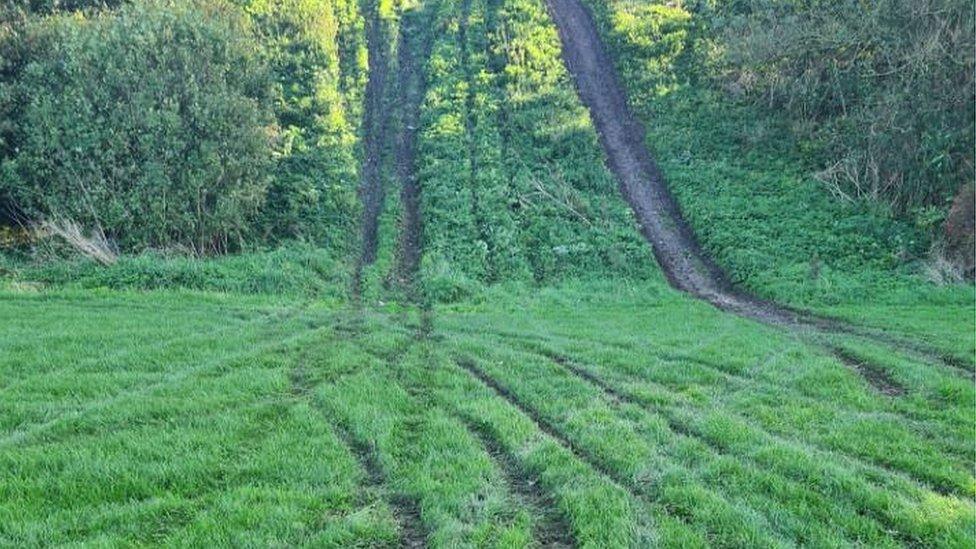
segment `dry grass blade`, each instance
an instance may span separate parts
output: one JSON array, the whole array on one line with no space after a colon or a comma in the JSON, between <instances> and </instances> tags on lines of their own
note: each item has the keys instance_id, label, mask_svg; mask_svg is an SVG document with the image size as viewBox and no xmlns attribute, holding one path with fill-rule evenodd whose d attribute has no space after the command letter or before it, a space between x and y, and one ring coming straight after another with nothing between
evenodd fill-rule
<instances>
[{"instance_id":1,"label":"dry grass blade","mask_svg":"<svg viewBox=\"0 0 976 549\"><path fill-rule=\"evenodd\" d=\"M42 221L39 227L42 232L58 236L82 254L104 265L112 265L117 261L118 257L102 230L98 228L92 231L90 235L86 235L78 223L69 219L60 218L60 219Z\"/></svg>"}]
</instances>

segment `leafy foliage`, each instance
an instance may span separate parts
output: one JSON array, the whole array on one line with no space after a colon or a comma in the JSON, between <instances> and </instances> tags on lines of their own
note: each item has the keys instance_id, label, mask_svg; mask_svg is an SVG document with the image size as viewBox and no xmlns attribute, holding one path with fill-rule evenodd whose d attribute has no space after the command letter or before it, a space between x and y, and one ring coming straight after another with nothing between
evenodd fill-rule
<instances>
[{"instance_id":1,"label":"leafy foliage","mask_svg":"<svg viewBox=\"0 0 976 549\"><path fill-rule=\"evenodd\" d=\"M275 150L275 166L262 219L265 236L277 239L300 238L335 248L348 244L358 208L355 192L357 181L357 131L360 114L365 72L363 25L356 3L351 0L236 0L255 22L264 52L275 79L273 103L281 138Z\"/></svg>"},{"instance_id":2,"label":"leafy foliage","mask_svg":"<svg viewBox=\"0 0 976 549\"><path fill-rule=\"evenodd\" d=\"M441 26L427 70L429 85L420 150L425 222L425 280L433 296L444 300L457 299L481 284L509 280L531 280L544 283L572 276L624 275L640 277L652 272L649 250L634 229L632 217L617 192L613 179L605 169L594 129L579 101L560 58L559 40L541 2L529 0L473 1L459 5L446 1L442 6Z\"/></svg>"},{"instance_id":3,"label":"leafy foliage","mask_svg":"<svg viewBox=\"0 0 976 549\"><path fill-rule=\"evenodd\" d=\"M60 11L67 12L81 10L90 10L112 8L120 6L128 0L19 0L4 0L11 3L20 4L19 8L31 13L49 14Z\"/></svg>"},{"instance_id":4,"label":"leafy foliage","mask_svg":"<svg viewBox=\"0 0 976 549\"><path fill-rule=\"evenodd\" d=\"M27 31L28 56L16 79L4 86L2 96L14 103L10 145L14 152L3 164L1 185L30 219L69 218L89 227L99 227L124 250L177 245L201 253L221 252L241 246L264 199L273 139L271 113L265 108L271 83L248 21L236 11L216 2L178 2L161 0L134 4L90 18L68 15L32 20Z\"/></svg>"},{"instance_id":5,"label":"leafy foliage","mask_svg":"<svg viewBox=\"0 0 976 549\"><path fill-rule=\"evenodd\" d=\"M963 0L789 1L751 0L727 3L703 2L697 9L701 23L722 54L714 59L708 70L729 92L765 109L785 112L799 135L820 144L818 178L836 194L847 199L865 198L894 205L899 211L911 213L929 205L945 210L954 193L973 178L974 124L974 15L972 3Z\"/></svg>"}]
</instances>

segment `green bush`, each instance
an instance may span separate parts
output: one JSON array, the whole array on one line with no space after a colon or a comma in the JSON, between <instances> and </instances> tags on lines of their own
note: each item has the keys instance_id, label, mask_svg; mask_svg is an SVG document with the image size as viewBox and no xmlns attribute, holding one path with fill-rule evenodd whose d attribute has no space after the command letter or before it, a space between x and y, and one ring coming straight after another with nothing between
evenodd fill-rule
<instances>
[{"instance_id":1,"label":"green bush","mask_svg":"<svg viewBox=\"0 0 976 549\"><path fill-rule=\"evenodd\" d=\"M354 230L358 209L356 190L358 185L357 130L366 71L363 23L355 1L349 0L234 0L253 19L275 82L274 93L270 100L282 136L275 151L275 166L260 224L266 236L276 239L298 238L326 245L331 248L346 246L351 240L346 236Z\"/></svg>"},{"instance_id":2,"label":"green bush","mask_svg":"<svg viewBox=\"0 0 976 549\"><path fill-rule=\"evenodd\" d=\"M124 251L161 247L182 247L203 255L241 248L251 232L250 226L265 199L274 135L268 101L271 80L248 19L238 10L217 1L148 0L90 16L76 14L30 19L19 42L27 53L14 78L0 86L0 110L11 116L4 130L5 157L0 174L0 187L30 219L68 218L90 228L99 228Z\"/></svg>"},{"instance_id":3,"label":"green bush","mask_svg":"<svg viewBox=\"0 0 976 549\"><path fill-rule=\"evenodd\" d=\"M4 0L6 1L20 4L19 8L31 13L47 14L59 11L70 11L96 9L113 8L118 6L128 0L15 0Z\"/></svg>"}]
</instances>

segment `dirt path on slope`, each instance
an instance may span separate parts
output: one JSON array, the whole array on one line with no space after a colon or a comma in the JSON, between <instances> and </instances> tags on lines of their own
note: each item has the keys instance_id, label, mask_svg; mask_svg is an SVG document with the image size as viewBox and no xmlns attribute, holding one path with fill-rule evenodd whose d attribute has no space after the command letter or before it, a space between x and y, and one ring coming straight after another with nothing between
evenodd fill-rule
<instances>
[{"instance_id":1,"label":"dirt path on slope","mask_svg":"<svg viewBox=\"0 0 976 549\"><path fill-rule=\"evenodd\" d=\"M416 167L417 134L419 130L421 109L427 86L424 70L431 51L433 33L424 31L421 26L431 24L430 17L419 13L404 14L401 25L398 49L397 87L398 101L401 111L396 142L396 174L401 186L400 195L404 210L399 238L399 255L396 275L400 285L413 292L422 252L422 238L421 187Z\"/></svg>"},{"instance_id":2,"label":"dirt path on slope","mask_svg":"<svg viewBox=\"0 0 976 549\"><path fill-rule=\"evenodd\" d=\"M546 0L563 44L564 61L575 80L581 100L589 109L611 168L618 181L620 189L635 213L642 233L651 244L655 255L672 286L706 300L723 309L766 321L781 323L795 323L796 314L733 292L723 273L702 251L682 216L644 142L644 128L629 109L626 97L588 11L576 0Z\"/></svg>"},{"instance_id":3,"label":"dirt path on slope","mask_svg":"<svg viewBox=\"0 0 976 549\"><path fill-rule=\"evenodd\" d=\"M357 299L361 289L363 269L375 261L378 245L378 232L379 220L385 198L382 168L383 139L389 132L391 117L385 103L389 67L390 43L387 29L377 13L372 13L366 29L368 64L368 77L365 89L363 123L363 140L364 146L359 193L363 208L361 220L361 252L356 264L353 286L353 294Z\"/></svg>"},{"instance_id":4,"label":"dirt path on slope","mask_svg":"<svg viewBox=\"0 0 976 549\"><path fill-rule=\"evenodd\" d=\"M620 83L589 12L578 0L546 0L550 14L556 24L563 47L564 62L575 81L581 101L589 110L608 160L609 167L617 178L620 190L634 211L642 233L652 246L655 256L672 286L708 302L720 309L763 322L799 331L852 335L872 340L922 358L956 368L960 367L942 352L925 344L872 329L855 326L836 320L803 313L754 297L733 289L723 271L703 252L692 231L684 219L645 143L645 129L630 110L624 89Z\"/></svg>"}]
</instances>

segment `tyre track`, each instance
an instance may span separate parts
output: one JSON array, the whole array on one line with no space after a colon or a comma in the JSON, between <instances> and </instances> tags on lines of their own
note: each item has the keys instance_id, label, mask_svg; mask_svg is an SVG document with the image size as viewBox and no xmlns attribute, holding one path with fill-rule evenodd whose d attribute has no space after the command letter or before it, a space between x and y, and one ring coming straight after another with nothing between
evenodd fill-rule
<instances>
[{"instance_id":1,"label":"tyre track","mask_svg":"<svg viewBox=\"0 0 976 549\"><path fill-rule=\"evenodd\" d=\"M386 108L386 92L389 73L390 43L386 24L379 15L377 6L373 8L366 30L368 65L368 76L365 89L363 123L363 137L364 145L359 196L363 208L360 226L361 232L361 251L356 263L352 289L353 298L358 300L361 293L364 268L375 261L378 245L379 218L385 201L382 167L384 137L388 135L391 123L390 109Z\"/></svg>"},{"instance_id":2,"label":"tyre track","mask_svg":"<svg viewBox=\"0 0 976 549\"><path fill-rule=\"evenodd\" d=\"M533 422L539 430L550 437L568 451L577 459L605 478L610 484L623 491L635 500L644 504L660 507L659 503L645 493L632 481L614 471L603 463L600 459L565 435L535 409L521 402L517 396L478 367L472 359L465 357L459 357L454 360L455 364ZM686 516L672 515L662 508L662 512L671 518L690 526Z\"/></svg>"},{"instance_id":3,"label":"tyre track","mask_svg":"<svg viewBox=\"0 0 976 549\"><path fill-rule=\"evenodd\" d=\"M330 418L330 424L342 442L351 452L359 463L361 470L365 473L364 482L366 488L379 493L376 497L383 500L388 504L399 527L401 547L410 549L427 547L428 535L422 523L419 504L411 498L394 492L389 488L387 476L383 470L376 451L371 445L355 437L347 427L334 418Z\"/></svg>"},{"instance_id":4,"label":"tyre track","mask_svg":"<svg viewBox=\"0 0 976 549\"><path fill-rule=\"evenodd\" d=\"M308 346L299 353L289 373L291 394L297 398L307 398L314 407L327 418L329 424L342 443L355 458L364 474L365 497L372 491L374 500L382 500L387 503L397 523L400 534L400 547L409 549L427 547L428 534L422 522L419 503L414 499L394 491L389 485L387 476L380 462L377 451L374 446L356 437L348 426L328 410L312 392L323 382L313 379L307 365ZM339 380L333 376L327 383L334 384ZM363 506L370 502L362 501Z\"/></svg>"},{"instance_id":5,"label":"tyre track","mask_svg":"<svg viewBox=\"0 0 976 549\"><path fill-rule=\"evenodd\" d=\"M908 389L897 381L882 367L868 362L837 346L803 340L807 343L834 357L843 365L862 377L876 392L889 397L898 397L908 394ZM725 368L719 363L686 354L655 350L650 352L656 357L667 361L692 363L715 370L744 381L750 380ZM554 336L529 335L505 330L476 330L456 329L457 332L472 335L486 334L495 338L519 340L527 344L538 345L548 343ZM587 344L608 348L629 351L635 350L633 345L615 342L587 340ZM574 338L558 334L554 337L567 341L578 341ZM793 391L789 386L781 384L775 385ZM646 352L648 348L639 349Z\"/></svg>"},{"instance_id":6,"label":"tyre track","mask_svg":"<svg viewBox=\"0 0 976 549\"><path fill-rule=\"evenodd\" d=\"M919 342L803 312L758 298L733 288L726 275L702 249L669 190L659 169L645 146L645 128L630 110L626 94L618 79L589 11L577 0L545 0L562 42L564 63L574 79L581 102L588 108L611 169L616 177L621 192L633 210L642 234L651 245L655 256L670 284L677 289L710 303L718 309L761 322L798 332L852 335L875 341L930 362L935 362L972 377L972 366L962 364L934 348Z\"/></svg>"},{"instance_id":7,"label":"tyre track","mask_svg":"<svg viewBox=\"0 0 976 549\"><path fill-rule=\"evenodd\" d=\"M525 471L509 453L489 429L470 420L463 415L455 411L454 416L465 425L466 429L479 440L502 474L509 489L538 520L533 531L534 538L540 547L549 548L571 548L576 546L569 520L558 511L551 495L540 488L540 478Z\"/></svg>"},{"instance_id":8,"label":"tyre track","mask_svg":"<svg viewBox=\"0 0 976 549\"><path fill-rule=\"evenodd\" d=\"M527 473L504 449L504 445L499 442L489 429L451 406L445 406L437 401L429 386L407 376L402 361L409 349L424 339L415 337L405 341L403 345L386 351L375 349L366 342L357 342L357 347L369 355L385 363L391 368L395 380L410 396L427 409L440 408L459 423L482 447L493 463L508 493L537 519L532 534L539 547L558 548L576 547L569 522L559 512L552 502L552 497L539 488L540 479Z\"/></svg>"},{"instance_id":9,"label":"tyre track","mask_svg":"<svg viewBox=\"0 0 976 549\"><path fill-rule=\"evenodd\" d=\"M398 86L399 96L397 102L402 107L396 144L396 174L401 186L401 202L405 206L398 246L400 252L397 270L397 277L401 286L408 289L408 297L416 299L416 276L421 258L423 224L421 198L422 189L417 172L416 159L421 110L427 87L425 66L430 56L433 43L433 33L423 28L433 23L425 10L423 14L411 13L405 14L401 23L398 54ZM414 37L420 34L419 45Z\"/></svg>"},{"instance_id":10,"label":"tyre track","mask_svg":"<svg viewBox=\"0 0 976 549\"><path fill-rule=\"evenodd\" d=\"M150 383L133 386L109 397L54 417L42 423L36 423L5 434L0 440L0 449L11 446L28 443L38 436L61 424L82 418L93 412L108 408L118 403L137 397L145 397L157 389L172 384L182 382L194 376L211 370L229 363L249 357L256 356L273 349L282 348L301 340L313 332L317 328L309 328L293 333L287 337L283 334L269 334L258 343L228 356L220 356L181 370L169 373Z\"/></svg>"},{"instance_id":11,"label":"tyre track","mask_svg":"<svg viewBox=\"0 0 976 549\"><path fill-rule=\"evenodd\" d=\"M555 548L576 547L575 542L571 534L572 529L565 517L560 515L552 502L552 498L538 487L540 480L537 476L531 476L504 450L504 446L487 427L458 411L455 407L438 404L428 385L419 386L416 381L406 377L401 366L401 359L406 353L406 349L400 349L385 353L359 343L358 347L368 354L388 364L393 370L398 383L414 398L421 402L427 407L442 407L455 419L479 442L494 464L507 488L507 492L512 495L539 519L533 531L533 535L540 547ZM411 341L406 344L411 347L415 342Z\"/></svg>"},{"instance_id":12,"label":"tyre track","mask_svg":"<svg viewBox=\"0 0 976 549\"><path fill-rule=\"evenodd\" d=\"M669 429L675 433L698 441L717 454L745 460L760 468L764 466L748 456L734 456L680 421L673 411L646 402L626 390L619 389L599 375L593 372L573 359L559 354L538 354L564 369L569 373L597 389L610 401L618 405L629 404L661 417L667 424ZM882 465L853 456L841 454L846 458L866 469L884 473L905 482L916 484L945 496L967 498L965 494L959 493L954 489L917 478L908 472L889 468ZM753 426L765 436L779 443L793 443L816 452L830 453L832 451L800 441L784 438ZM898 531L897 524L892 523L891 519L869 509L860 509L894 531ZM818 487L817 492L826 496L831 495ZM792 477L784 476L795 482ZM875 487L880 490L885 488ZM854 500L849 500L852 505Z\"/></svg>"},{"instance_id":13,"label":"tyre track","mask_svg":"<svg viewBox=\"0 0 976 549\"><path fill-rule=\"evenodd\" d=\"M479 442L494 464L509 493L538 519L532 533L534 538L540 547L559 548L576 546L571 535L572 529L566 519L560 515L549 497L538 487L539 479L531 477L506 453L503 446L488 429L450 407L449 415L455 419ZM405 376L400 362L405 350L388 354L382 353L365 346L359 346L367 353L387 363L393 368L397 382L406 390L408 394L429 409L440 406L436 401L428 385L419 385L416 381Z\"/></svg>"},{"instance_id":14,"label":"tyre track","mask_svg":"<svg viewBox=\"0 0 976 549\"><path fill-rule=\"evenodd\" d=\"M668 362L694 364L713 372L727 382L739 384L740 390L755 385L772 392L779 392L793 400L816 406L824 403L815 398L802 394L790 386L782 384L750 378L723 368L719 363L685 355L661 352L656 352L654 356ZM906 411L886 410L881 412L910 427L912 432L928 442L933 442L932 423L938 421L923 416L919 417ZM887 465L866 457L848 453L840 449L825 447L815 442L786 437L789 440L823 452L837 454L868 467L875 467L889 472L914 478L907 472L891 469ZM504 342L508 339L520 342L512 347L558 362L564 355L549 348L543 338L529 340L513 336L500 336L492 334L495 339ZM633 373L627 373L626 376L642 384L652 384L667 392L674 392L668 386ZM756 424L749 418L739 415L745 422L772 437L783 439L784 435L771 432ZM958 459L972 460L971 454L960 455L958 451L950 447L940 449ZM862 412L844 407L843 412L856 416ZM935 490L943 493L944 489L936 487ZM630 349L629 345L620 347L624 349Z\"/></svg>"}]
</instances>

